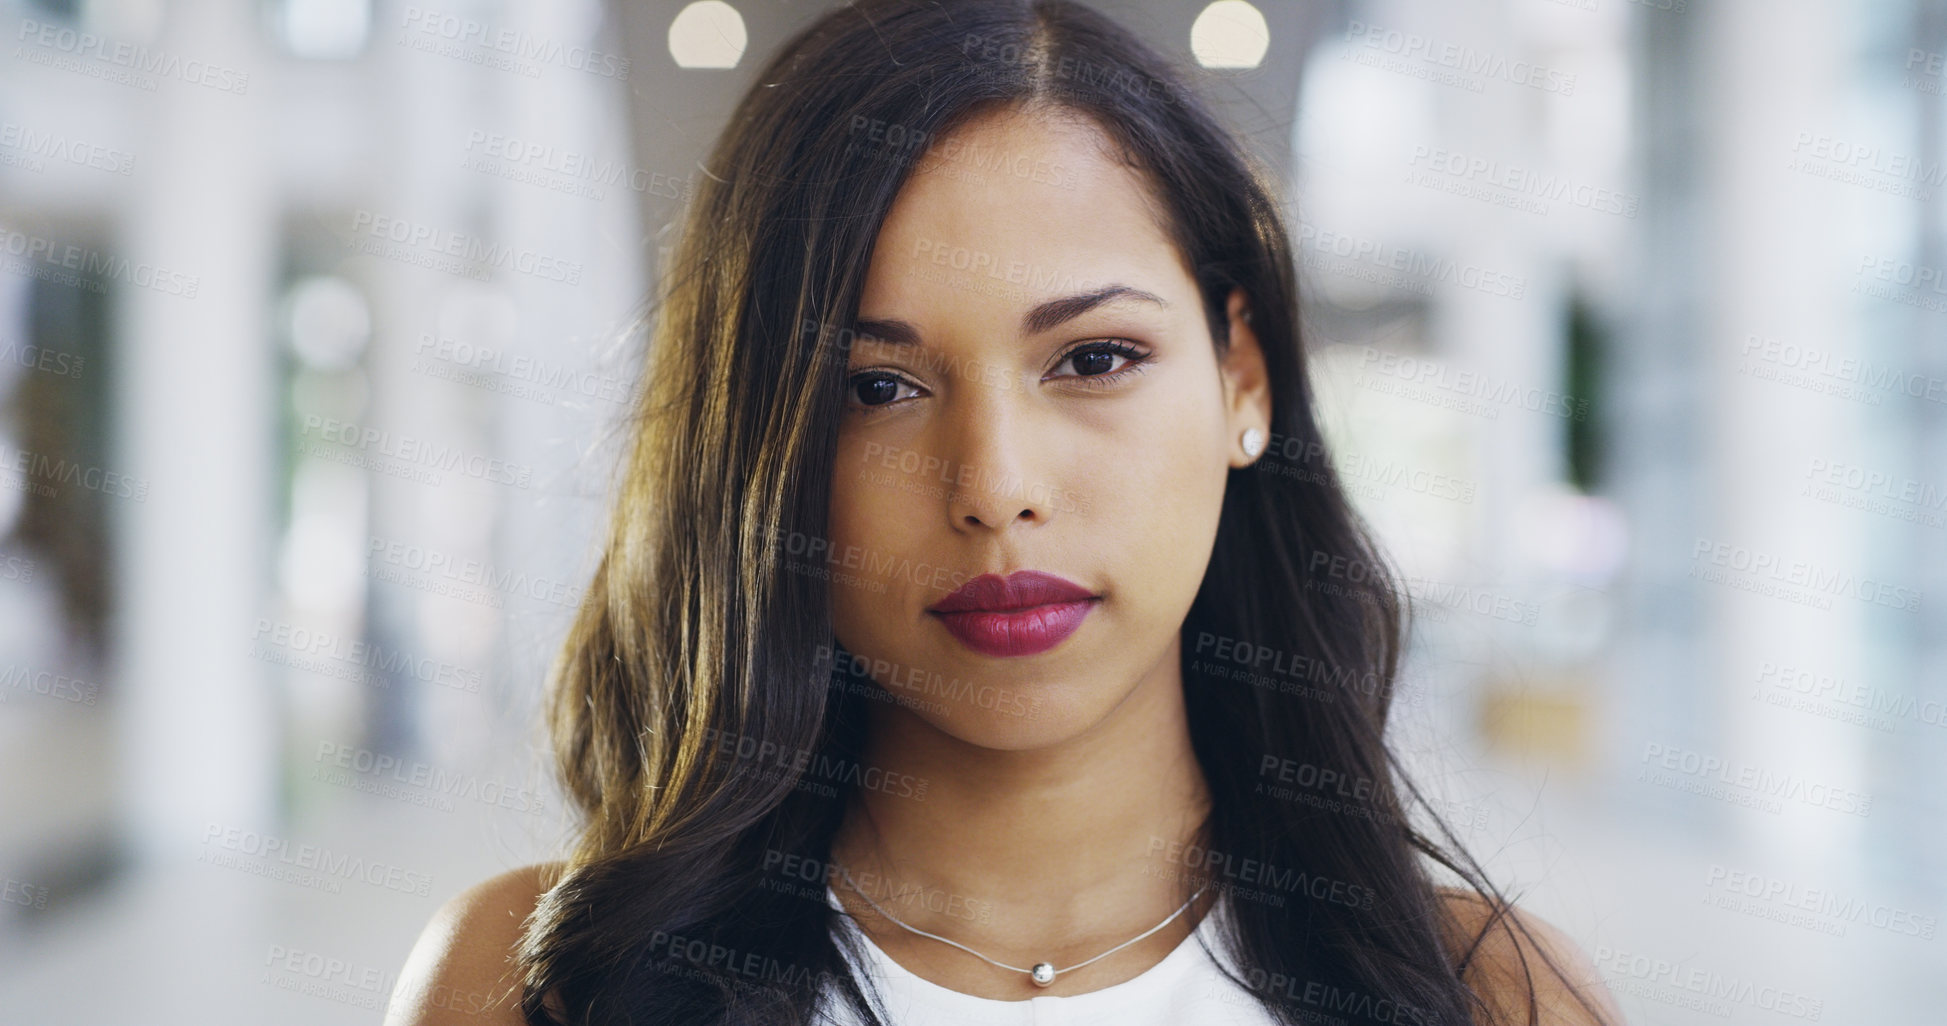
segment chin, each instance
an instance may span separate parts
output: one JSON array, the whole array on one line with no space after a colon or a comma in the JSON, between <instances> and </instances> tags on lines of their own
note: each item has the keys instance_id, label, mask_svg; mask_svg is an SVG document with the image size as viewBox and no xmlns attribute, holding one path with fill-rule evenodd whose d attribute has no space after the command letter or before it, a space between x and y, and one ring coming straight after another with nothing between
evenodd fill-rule
<instances>
[{"instance_id":1,"label":"chin","mask_svg":"<svg viewBox=\"0 0 1947 1026\"><path fill-rule=\"evenodd\" d=\"M1087 732L1124 696L1095 694L1096 688L1067 683L1019 686L994 686L970 690L952 702L929 698L921 705L899 695L895 688L887 690L899 698L899 705L888 704L890 715L912 717L968 745L1000 751L1022 751L1052 746Z\"/></svg>"}]
</instances>

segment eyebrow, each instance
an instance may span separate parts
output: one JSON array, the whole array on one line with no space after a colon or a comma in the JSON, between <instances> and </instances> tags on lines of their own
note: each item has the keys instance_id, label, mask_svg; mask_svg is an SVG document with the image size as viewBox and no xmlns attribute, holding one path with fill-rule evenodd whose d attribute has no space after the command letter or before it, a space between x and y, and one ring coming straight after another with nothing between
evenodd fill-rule
<instances>
[{"instance_id":1,"label":"eyebrow","mask_svg":"<svg viewBox=\"0 0 1947 1026\"><path fill-rule=\"evenodd\" d=\"M1053 299L1038 304L1023 316L1020 327L1024 335L1040 334L1080 316L1103 304L1116 301L1137 301L1150 302L1166 308L1170 305L1158 296L1148 291L1121 284L1111 284L1098 289ZM861 319L855 323L855 333L895 346L916 346L920 344L919 331L909 322L897 319Z\"/></svg>"}]
</instances>

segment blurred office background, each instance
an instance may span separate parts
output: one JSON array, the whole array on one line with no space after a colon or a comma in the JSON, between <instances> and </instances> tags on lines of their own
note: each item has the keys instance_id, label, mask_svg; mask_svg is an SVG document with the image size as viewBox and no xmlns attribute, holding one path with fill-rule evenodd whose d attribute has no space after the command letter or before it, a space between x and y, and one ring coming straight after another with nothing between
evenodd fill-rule
<instances>
[{"instance_id":1,"label":"blurred office background","mask_svg":"<svg viewBox=\"0 0 1947 1026\"><path fill-rule=\"evenodd\" d=\"M12 1023L376 1023L414 935L443 899L498 870L558 854L566 821L537 721L539 683L588 574L641 347L636 321L703 153L764 56L827 2L534 0L5 0L0 119L0 1020ZM1947 1L1929 0L1099 0L1182 62L1263 160L1289 178L1321 393L1340 468L1404 572L1418 613L1395 729L1456 830L1497 877L1592 955L1633 1022L1938 1023L1947 1001L1947 826L1947 151Z\"/></svg>"}]
</instances>

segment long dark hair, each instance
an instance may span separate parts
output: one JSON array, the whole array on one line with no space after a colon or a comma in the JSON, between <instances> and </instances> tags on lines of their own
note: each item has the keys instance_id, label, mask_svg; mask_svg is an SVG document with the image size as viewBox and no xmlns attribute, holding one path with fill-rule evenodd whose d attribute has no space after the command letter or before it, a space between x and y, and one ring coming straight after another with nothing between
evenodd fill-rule
<instances>
[{"instance_id":1,"label":"long dark hair","mask_svg":"<svg viewBox=\"0 0 1947 1026\"><path fill-rule=\"evenodd\" d=\"M1230 344L1224 299L1237 287L1247 295L1273 388L1270 450L1251 468L1231 470L1209 570L1182 629L1188 726L1213 798L1183 892L1224 864L1269 867L1308 882L1302 894L1236 902L1224 943L1244 970L1241 980L1281 1022L1340 1019L1408 1024L1485 1022L1489 1012L1466 973L1487 927L1467 941L1430 877L1429 859L1469 884L1505 931L1509 904L1436 815L1437 840L1412 825L1408 807L1430 812L1383 741L1404 628L1399 591L1326 459L1300 344L1295 269L1277 183L1231 139L1170 63L1096 10L1066 0L863 0L835 8L790 40L764 68L713 151L655 302L645 380L604 555L550 680L549 717L560 773L586 821L560 878L540 899L519 952L529 1023L807 1023L827 991L869 1023L884 1017L844 959L859 953L823 898L824 875L779 867L822 867L859 777L872 684L833 637L826 575L805 570L822 549L846 375L844 349L879 228L907 176L954 127L1001 105L1057 109L1091 118L1155 187L1168 234L1193 271L1219 353ZM1356 802L1302 792L1310 778L1358 782Z\"/></svg>"}]
</instances>

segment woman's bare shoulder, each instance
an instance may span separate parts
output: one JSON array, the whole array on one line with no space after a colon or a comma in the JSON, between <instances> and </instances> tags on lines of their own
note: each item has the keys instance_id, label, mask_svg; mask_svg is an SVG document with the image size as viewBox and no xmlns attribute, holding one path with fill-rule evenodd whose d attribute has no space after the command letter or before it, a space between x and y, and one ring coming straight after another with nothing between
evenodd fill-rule
<instances>
[{"instance_id":1,"label":"woman's bare shoulder","mask_svg":"<svg viewBox=\"0 0 1947 1026\"><path fill-rule=\"evenodd\" d=\"M521 981L513 959L526 920L540 898L559 877L563 864L553 861L516 868L475 884L446 901L432 916L402 967L383 1026L525 1026L520 1009Z\"/></svg>"},{"instance_id":2,"label":"woman's bare shoulder","mask_svg":"<svg viewBox=\"0 0 1947 1026\"><path fill-rule=\"evenodd\" d=\"M1532 979L1537 1025L1542 1026L1624 1026L1622 1014L1607 986L1586 952L1563 932L1545 920L1511 905L1496 922L1492 903L1471 889L1438 888L1457 932L1451 941L1458 955L1480 938L1463 976L1496 1012L1497 1021L1528 1023L1528 979ZM1584 1006L1583 1001L1600 1011L1599 1017Z\"/></svg>"}]
</instances>

